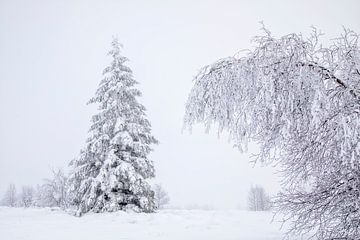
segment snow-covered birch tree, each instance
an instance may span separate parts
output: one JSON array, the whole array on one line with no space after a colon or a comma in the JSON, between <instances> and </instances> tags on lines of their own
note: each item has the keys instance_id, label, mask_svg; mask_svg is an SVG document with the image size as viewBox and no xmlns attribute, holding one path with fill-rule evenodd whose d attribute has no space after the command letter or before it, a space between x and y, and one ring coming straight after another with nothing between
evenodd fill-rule
<instances>
[{"instance_id":1,"label":"snow-covered birch tree","mask_svg":"<svg viewBox=\"0 0 360 240\"><path fill-rule=\"evenodd\" d=\"M44 179L44 183L42 185L38 185L36 189L35 199L35 203L37 206L48 207L59 207L64 209L68 207L68 180L63 170L59 169L53 169L51 178Z\"/></svg>"},{"instance_id":2,"label":"snow-covered birch tree","mask_svg":"<svg viewBox=\"0 0 360 240\"><path fill-rule=\"evenodd\" d=\"M34 205L34 189L30 186L23 186L18 198L19 202L19 206L21 206L27 208Z\"/></svg>"},{"instance_id":3,"label":"snow-covered birch tree","mask_svg":"<svg viewBox=\"0 0 360 240\"><path fill-rule=\"evenodd\" d=\"M276 207L287 215L287 219L291 220L293 233L301 233L311 232L319 239L359 239L360 235L360 56L358 41L358 34L346 29L340 37L332 40L328 47L322 46L319 41L320 33L314 29L312 34L307 38L300 34L291 34L278 38L273 37L267 29L263 29L265 34L254 38L255 48L242 56L225 58L201 69L194 81L194 86L190 93L186 107L185 126L191 127L194 123L204 123L207 128L213 125L217 126L219 131L228 131L234 144L241 150L245 150L249 141L259 143L260 149L257 160L265 162L276 162L282 171L283 177L283 190L276 200Z\"/></svg>"},{"instance_id":4,"label":"snow-covered birch tree","mask_svg":"<svg viewBox=\"0 0 360 240\"><path fill-rule=\"evenodd\" d=\"M17 202L16 186L13 184L9 184L9 185L2 199L1 204L5 206L14 207L16 206Z\"/></svg>"},{"instance_id":5,"label":"snow-covered birch tree","mask_svg":"<svg viewBox=\"0 0 360 240\"><path fill-rule=\"evenodd\" d=\"M266 193L264 188L260 186L252 186L249 191L248 198L248 209L251 211L266 211L270 210L271 206L271 202L269 197Z\"/></svg>"},{"instance_id":6,"label":"snow-covered birch tree","mask_svg":"<svg viewBox=\"0 0 360 240\"><path fill-rule=\"evenodd\" d=\"M112 59L110 66L106 68L103 73L104 77L99 86L94 97L90 99L89 103L98 105L98 113L92 117L92 124L90 128L90 136L86 142L86 146L81 152L79 157L71 162L73 170L69 179L71 202L77 209L79 215L89 211L97 212L123 210L130 208L136 211L151 212L155 209L154 194L146 180L154 176L154 169L153 162L147 157L152 150L151 145L158 142L151 134L151 126L145 115L145 107L138 102L137 98L141 96L141 92L135 88L136 82L133 77L131 69L125 65L127 58L121 55L121 46L116 38L112 43L112 48L109 54Z\"/></svg>"},{"instance_id":7,"label":"snow-covered birch tree","mask_svg":"<svg viewBox=\"0 0 360 240\"><path fill-rule=\"evenodd\" d=\"M170 200L170 198L168 194L162 186L161 184L156 184L154 185L155 201L156 207L159 209L163 208L165 205L169 204Z\"/></svg>"}]
</instances>

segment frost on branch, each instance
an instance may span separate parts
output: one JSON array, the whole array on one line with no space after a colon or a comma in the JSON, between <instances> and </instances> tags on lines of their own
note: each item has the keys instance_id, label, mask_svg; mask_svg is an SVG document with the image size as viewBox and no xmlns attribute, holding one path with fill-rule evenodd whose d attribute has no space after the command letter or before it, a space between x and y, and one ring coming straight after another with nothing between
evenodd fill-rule
<instances>
[{"instance_id":1,"label":"frost on branch","mask_svg":"<svg viewBox=\"0 0 360 240\"><path fill-rule=\"evenodd\" d=\"M241 150L245 149L249 141L257 142L260 146L258 160L266 162L275 162L282 168L283 180L283 192L277 197L277 207L286 213L293 222L293 231L298 233L315 232L314 236L323 239L359 239L360 211L360 58L358 35L348 29L328 47L323 47L319 43L320 34L314 29L310 37L306 38L299 34L290 34L276 39L265 29L265 34L254 39L256 48L243 57L228 57L203 68L195 78L194 85L188 99L184 121L186 126L190 128L193 124L204 123L207 128L215 124L220 132L224 130L228 131L234 144Z\"/></svg>"},{"instance_id":2,"label":"frost on branch","mask_svg":"<svg viewBox=\"0 0 360 240\"><path fill-rule=\"evenodd\" d=\"M100 83L95 95L89 102L99 104L98 113L92 117L92 124L90 128L90 134L85 147L81 152L79 157L71 162L73 170L69 180L71 204L76 207L79 215L89 211L98 212L131 209L136 211L149 212L155 209L154 194L146 180L154 176L153 162L148 157L152 144L156 144L157 140L151 135L151 126L145 115L145 107L136 100L141 94L139 90L134 87L137 83L133 78L131 69L125 65L127 58L121 56L119 43L115 38L112 44L112 50L108 53L112 58L111 65L104 70L104 78Z\"/></svg>"}]
</instances>

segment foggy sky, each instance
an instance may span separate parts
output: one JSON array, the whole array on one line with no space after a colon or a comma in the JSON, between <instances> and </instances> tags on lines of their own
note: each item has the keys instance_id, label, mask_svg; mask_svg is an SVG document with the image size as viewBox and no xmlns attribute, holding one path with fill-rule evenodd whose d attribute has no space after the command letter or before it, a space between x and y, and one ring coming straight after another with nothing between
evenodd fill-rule
<instances>
[{"instance_id":1,"label":"foggy sky","mask_svg":"<svg viewBox=\"0 0 360 240\"><path fill-rule=\"evenodd\" d=\"M252 184L260 184L273 194L279 190L279 184L271 168L252 167L247 154L241 154L227 141L226 134L219 138L215 133L205 134L203 126L197 126L192 133L181 132L185 103L192 86L192 79L200 68L221 58L236 54L241 49L252 49L251 38L261 33L259 21L264 21L265 25L277 36L294 32L307 34L311 31L310 26L314 25L326 33L324 41L338 36L344 26L360 32L359 1L303 1L137 1L34 1L0 0L0 195L10 182L19 186L24 185L34 185L49 176L51 167L66 168L70 160L77 156L84 144L90 124L90 116L96 112L96 106L87 106L86 102L92 97L102 77L101 72L111 60L105 55L109 49L112 36L117 36L124 46L123 54L130 59L129 64L143 94L139 101L147 107L147 114L153 126L153 134L160 142L151 155L155 163L157 174L155 181L161 183L168 191L173 205L182 206L191 204L208 205L220 208L245 207L247 191Z\"/></svg>"}]
</instances>

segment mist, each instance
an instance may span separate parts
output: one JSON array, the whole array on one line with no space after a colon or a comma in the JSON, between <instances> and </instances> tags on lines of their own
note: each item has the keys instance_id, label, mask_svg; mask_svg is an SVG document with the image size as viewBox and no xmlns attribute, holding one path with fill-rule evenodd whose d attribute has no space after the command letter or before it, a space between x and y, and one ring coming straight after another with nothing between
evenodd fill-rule
<instances>
[{"instance_id":1,"label":"mist","mask_svg":"<svg viewBox=\"0 0 360 240\"><path fill-rule=\"evenodd\" d=\"M269 193L274 194L281 188L275 167L251 163L250 155L256 152L256 143L251 144L248 153L242 153L235 148L225 132L219 135L214 128L208 134L202 125L196 126L191 133L183 130L183 119L187 97L193 84L193 78L200 68L221 58L237 54L241 49L252 49L251 37L260 34L261 20L277 36L295 32L310 33L312 24L326 33L325 39L333 38L340 34L344 26L360 33L360 24L358 12L360 4L356 1L152 1L0 1L0 193L4 192L9 183L14 183L19 187L23 185L36 185L51 174L50 169L58 167L67 169L69 162L78 155L85 142L90 124L90 118L96 112L96 107L85 104L92 97L102 77L102 72L109 62L107 55L113 35L124 45L123 54L130 59L129 64L143 94L139 101L147 108L147 115L152 125L153 134L161 143L154 148L151 158L155 162L156 178L152 181L163 184L171 198L171 205L180 207L198 205L216 208L245 208L247 195L251 185L262 185Z\"/></svg>"}]
</instances>

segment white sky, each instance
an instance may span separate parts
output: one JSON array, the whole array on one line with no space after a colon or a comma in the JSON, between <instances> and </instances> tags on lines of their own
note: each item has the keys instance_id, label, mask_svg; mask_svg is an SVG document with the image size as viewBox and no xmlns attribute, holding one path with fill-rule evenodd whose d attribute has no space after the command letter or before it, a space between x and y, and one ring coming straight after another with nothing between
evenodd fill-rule
<instances>
[{"instance_id":1,"label":"white sky","mask_svg":"<svg viewBox=\"0 0 360 240\"><path fill-rule=\"evenodd\" d=\"M344 25L360 33L360 1L313 0L289 1L194 1L34 1L0 0L0 194L12 182L19 186L36 184L49 175L51 167L66 167L69 161L76 156L84 145L94 107L84 105L94 93L101 78L102 71L109 61L106 55L113 35L117 35L125 47L124 54L131 60L130 65L143 93L141 101L148 109L148 116L153 126L153 133L161 142L151 156L155 162L157 171L157 182L161 182L170 194L173 205L205 204L220 208L245 207L247 192L251 184L262 184L271 192L278 191L278 185L271 169L258 167L252 169L247 155L241 154L228 143L226 137L217 138L216 134L205 134L201 125L191 133L181 133L185 102L192 85L192 78L201 67L223 57L231 55L244 48L251 48L251 38L259 33L259 21L263 20L268 28L277 36L294 32L309 33L312 24L326 33L327 40L340 34Z\"/></svg>"}]
</instances>

